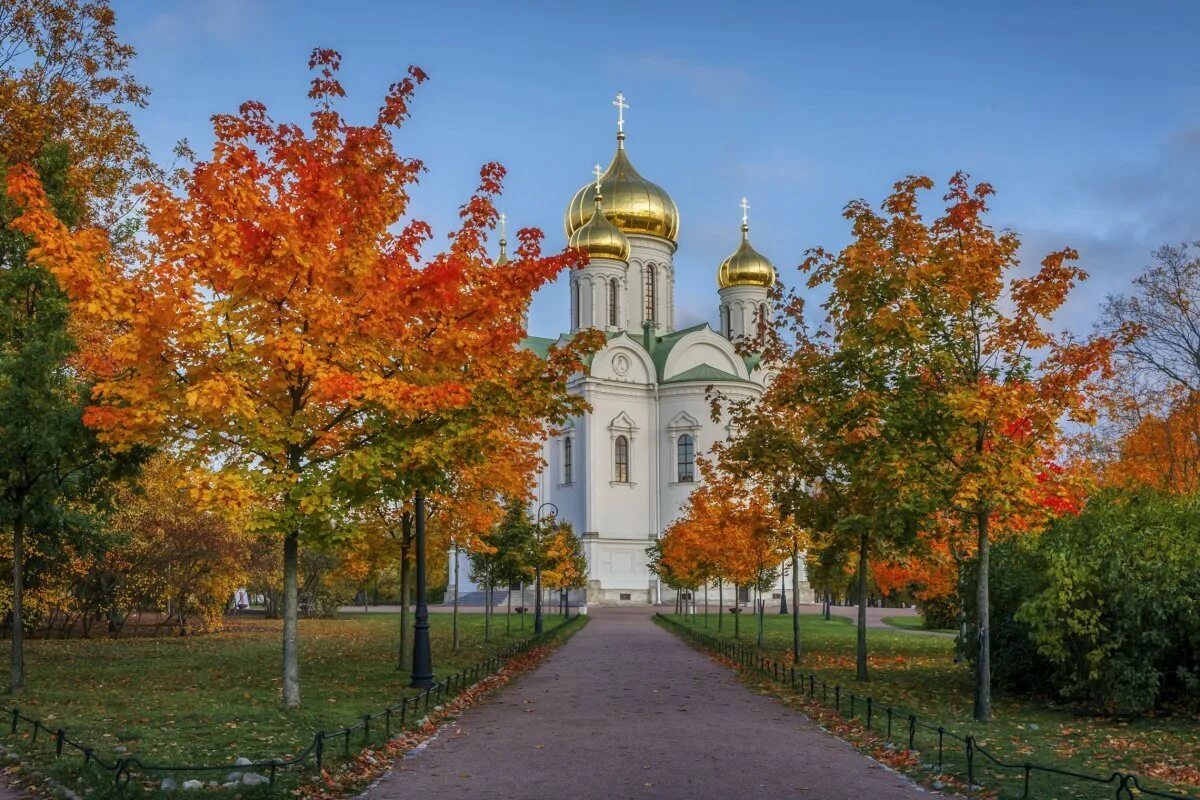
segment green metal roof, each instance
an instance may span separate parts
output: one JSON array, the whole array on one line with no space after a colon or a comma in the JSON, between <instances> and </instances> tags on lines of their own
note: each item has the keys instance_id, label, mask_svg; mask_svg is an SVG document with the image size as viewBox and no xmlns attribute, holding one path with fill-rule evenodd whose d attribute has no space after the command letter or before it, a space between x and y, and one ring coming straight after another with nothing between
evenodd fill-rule
<instances>
[{"instance_id":1,"label":"green metal roof","mask_svg":"<svg viewBox=\"0 0 1200 800\"><path fill-rule=\"evenodd\" d=\"M733 374L709 365L699 365L674 376L668 380L664 380L666 362L671 352L681 339L689 334L701 331L708 327L706 322L697 325L655 337L650 349L650 355L656 370L657 380L661 383L732 381L743 383L754 383ZM559 339L530 336L522 340L521 347L532 351L545 360L551 348ZM623 335L640 345L645 346L644 336L635 336L631 331L606 331L606 339L610 341ZM760 362L761 356L756 354L744 358L748 371L752 371ZM590 367L591 355L585 361Z\"/></svg>"},{"instance_id":2,"label":"green metal roof","mask_svg":"<svg viewBox=\"0 0 1200 800\"><path fill-rule=\"evenodd\" d=\"M668 379L663 383L702 382L710 383L717 382L752 383L726 371L704 364L693 367Z\"/></svg>"},{"instance_id":3,"label":"green metal roof","mask_svg":"<svg viewBox=\"0 0 1200 800\"><path fill-rule=\"evenodd\" d=\"M557 339L530 336L523 339L520 343L520 347L533 351L539 358L546 359L551 348L557 341Z\"/></svg>"}]
</instances>

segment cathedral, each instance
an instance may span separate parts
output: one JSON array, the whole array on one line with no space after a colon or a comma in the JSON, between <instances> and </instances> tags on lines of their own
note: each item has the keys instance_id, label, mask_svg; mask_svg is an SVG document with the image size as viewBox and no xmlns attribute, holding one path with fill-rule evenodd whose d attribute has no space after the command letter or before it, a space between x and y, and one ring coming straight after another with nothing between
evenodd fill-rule
<instances>
[{"instance_id":1,"label":"cathedral","mask_svg":"<svg viewBox=\"0 0 1200 800\"><path fill-rule=\"evenodd\" d=\"M585 398L592 411L570 421L546 440L534 507L568 521L582 538L589 566L589 581L577 601L594 605L674 603L675 595L648 568L646 550L677 517L699 477L695 459L730 434L729 420L713 421L707 396L710 388L735 401L759 397L774 375L757 355L743 356L734 342L755 341L770 318L768 296L777 276L773 264L751 246L745 198L739 239L731 238L732 253L716 266L718 328L706 323L678 330L674 324L675 253L681 226L679 210L667 191L638 173L627 152L623 117L624 97L617 95L618 125L615 154L606 170L594 169L595 180L581 187L570 200L563 222L569 246L589 253L588 265L570 272L570 329L557 338L528 337L523 344L541 354L583 328L598 328L606 333L607 344L591 358L589 373L572 378L569 389ZM714 586L709 593L712 603L721 604ZM802 591L812 598L801 573ZM500 259L507 259L502 237Z\"/></svg>"},{"instance_id":2,"label":"cathedral","mask_svg":"<svg viewBox=\"0 0 1200 800\"><path fill-rule=\"evenodd\" d=\"M675 520L698 479L695 457L729 435L729 421L713 422L707 397L710 387L733 400L759 397L773 375L757 356L741 356L733 342L757 338L770 316L768 294L777 277L772 263L751 246L744 199L740 240L730 241L733 252L715 267L718 291L717 330L706 323L679 330L674 324L675 252L681 227L679 210L667 191L640 175L630 159L623 129L624 97L617 95L618 129L615 154L606 170L595 169L596 179L575 192L566 210L564 224L569 246L587 251L590 262L570 275L570 330L561 339L587 327L604 330L608 342L592 359L589 373L575 377L569 388L586 399L592 411L571 421L544 443L546 467L539 477L537 503L551 503L583 539L590 571L585 603L602 605L674 602L674 595L648 570L646 549ZM556 340L530 337L526 346L545 352Z\"/></svg>"}]
</instances>

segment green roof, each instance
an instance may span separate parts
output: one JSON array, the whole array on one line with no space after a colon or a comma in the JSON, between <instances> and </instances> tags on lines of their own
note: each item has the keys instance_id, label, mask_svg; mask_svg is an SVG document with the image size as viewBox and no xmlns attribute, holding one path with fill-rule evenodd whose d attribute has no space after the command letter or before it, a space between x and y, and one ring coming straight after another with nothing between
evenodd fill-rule
<instances>
[{"instance_id":1,"label":"green roof","mask_svg":"<svg viewBox=\"0 0 1200 800\"><path fill-rule=\"evenodd\" d=\"M651 356L656 368L658 380L662 381L668 355L681 338L689 334L702 330L708 326L706 322L701 324L656 337L652 350Z\"/></svg>"},{"instance_id":2,"label":"green roof","mask_svg":"<svg viewBox=\"0 0 1200 800\"><path fill-rule=\"evenodd\" d=\"M676 375L663 383L692 382L704 382L711 383L720 381L727 382L731 381L742 383L749 383L745 379L706 364L701 364Z\"/></svg>"},{"instance_id":3,"label":"green roof","mask_svg":"<svg viewBox=\"0 0 1200 800\"><path fill-rule=\"evenodd\" d=\"M733 381L744 383L752 383L733 374L709 365L699 365L683 372L667 380L663 378L668 357L673 349L683 337L708 328L707 322L655 337L650 354L656 370L658 382L665 383ZM521 347L532 351L545 360L551 348L559 339L530 336L522 340ZM606 331L606 339L610 341L621 336L626 336L640 345L644 345L644 336L635 335L632 331ZM746 363L748 371L752 371L760 363L761 355L752 355L743 359ZM585 362L590 366L591 356Z\"/></svg>"},{"instance_id":4,"label":"green roof","mask_svg":"<svg viewBox=\"0 0 1200 800\"><path fill-rule=\"evenodd\" d=\"M549 350L557 341L557 339L529 336L522 340L520 344L521 347L532 351L540 358L544 359L548 357Z\"/></svg>"}]
</instances>

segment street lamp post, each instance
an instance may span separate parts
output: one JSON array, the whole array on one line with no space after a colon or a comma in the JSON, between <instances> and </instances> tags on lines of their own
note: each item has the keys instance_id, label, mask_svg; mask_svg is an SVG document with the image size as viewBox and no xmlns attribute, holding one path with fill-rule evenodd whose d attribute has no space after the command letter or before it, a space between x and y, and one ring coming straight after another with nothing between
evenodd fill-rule
<instances>
[{"instance_id":1,"label":"street lamp post","mask_svg":"<svg viewBox=\"0 0 1200 800\"><path fill-rule=\"evenodd\" d=\"M416 561L416 601L413 648L413 658L410 687L428 690L434 685L434 679L429 631L429 614L426 598L426 522L424 494L419 491L415 493Z\"/></svg>"},{"instance_id":2,"label":"street lamp post","mask_svg":"<svg viewBox=\"0 0 1200 800\"><path fill-rule=\"evenodd\" d=\"M548 516L549 521L555 519L558 513L557 506L549 502L544 502L538 508L536 514L539 551L537 560L535 564L535 612L534 629L535 635L543 633L542 595L541 580L541 548L544 531L542 527L542 518L543 512L548 506L551 510Z\"/></svg>"}]
</instances>

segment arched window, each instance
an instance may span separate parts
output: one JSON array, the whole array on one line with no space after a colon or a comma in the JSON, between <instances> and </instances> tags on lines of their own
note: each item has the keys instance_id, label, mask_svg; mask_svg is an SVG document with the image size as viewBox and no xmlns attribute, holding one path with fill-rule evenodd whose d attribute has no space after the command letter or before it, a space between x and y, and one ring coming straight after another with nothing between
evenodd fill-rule
<instances>
[{"instance_id":1,"label":"arched window","mask_svg":"<svg viewBox=\"0 0 1200 800\"><path fill-rule=\"evenodd\" d=\"M629 445L627 437L623 435L616 436L614 444L614 470L615 474L614 481L621 483L629 483Z\"/></svg>"},{"instance_id":2,"label":"arched window","mask_svg":"<svg viewBox=\"0 0 1200 800\"><path fill-rule=\"evenodd\" d=\"M723 318L723 331L728 338L732 338L733 334L731 320L731 311L730 306L727 304L722 306Z\"/></svg>"},{"instance_id":3,"label":"arched window","mask_svg":"<svg viewBox=\"0 0 1200 800\"><path fill-rule=\"evenodd\" d=\"M695 478L694 438L689 434L681 434L677 442L677 473L679 482L692 482Z\"/></svg>"},{"instance_id":4,"label":"arched window","mask_svg":"<svg viewBox=\"0 0 1200 800\"><path fill-rule=\"evenodd\" d=\"M618 295L618 281L615 277L609 280L608 314L609 318L608 323L610 327L618 327L618 305L617 301Z\"/></svg>"},{"instance_id":5,"label":"arched window","mask_svg":"<svg viewBox=\"0 0 1200 800\"><path fill-rule=\"evenodd\" d=\"M563 484L569 484L573 482L573 440L571 436L566 436L563 441Z\"/></svg>"},{"instance_id":6,"label":"arched window","mask_svg":"<svg viewBox=\"0 0 1200 800\"><path fill-rule=\"evenodd\" d=\"M649 321L657 321L656 269L654 265L646 265L645 270L645 319Z\"/></svg>"},{"instance_id":7,"label":"arched window","mask_svg":"<svg viewBox=\"0 0 1200 800\"><path fill-rule=\"evenodd\" d=\"M759 308L758 321L758 335L760 340L764 339L765 337L769 321L769 309L768 304L762 303Z\"/></svg>"},{"instance_id":8,"label":"arched window","mask_svg":"<svg viewBox=\"0 0 1200 800\"><path fill-rule=\"evenodd\" d=\"M572 308L572 329L577 329L580 327L581 315L581 301L582 297L580 284L577 280L573 285L571 294Z\"/></svg>"}]
</instances>

